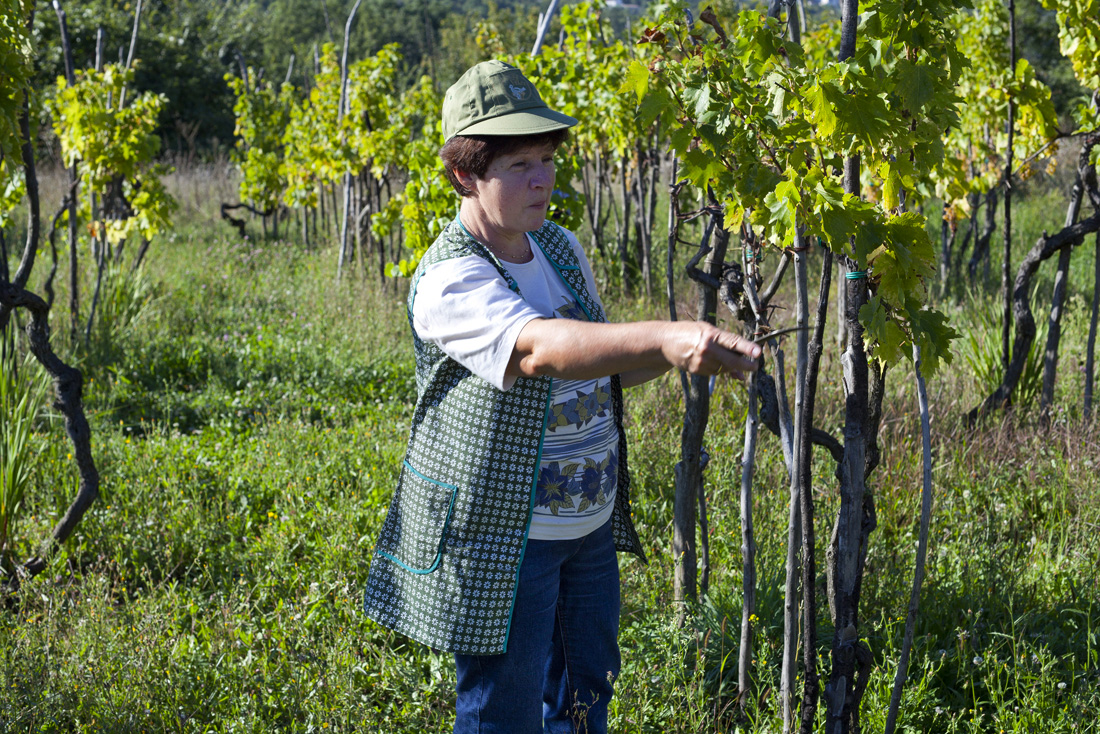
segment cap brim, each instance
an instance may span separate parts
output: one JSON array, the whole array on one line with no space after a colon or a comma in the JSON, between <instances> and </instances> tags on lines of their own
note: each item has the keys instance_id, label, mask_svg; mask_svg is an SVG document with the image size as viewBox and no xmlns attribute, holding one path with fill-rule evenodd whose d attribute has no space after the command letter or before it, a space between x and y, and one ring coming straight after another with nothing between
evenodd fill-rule
<instances>
[{"instance_id":1,"label":"cap brim","mask_svg":"<svg viewBox=\"0 0 1100 734\"><path fill-rule=\"evenodd\" d=\"M547 109L536 109L510 113L480 121L454 133L453 137L459 135L492 135L507 136L534 135L571 127L580 123L576 118Z\"/></svg>"}]
</instances>

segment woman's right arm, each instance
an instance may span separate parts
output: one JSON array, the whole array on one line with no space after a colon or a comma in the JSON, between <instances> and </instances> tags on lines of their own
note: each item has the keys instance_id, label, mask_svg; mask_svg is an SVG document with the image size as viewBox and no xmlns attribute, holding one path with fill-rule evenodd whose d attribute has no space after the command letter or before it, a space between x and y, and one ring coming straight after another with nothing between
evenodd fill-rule
<instances>
[{"instance_id":1,"label":"woman's right arm","mask_svg":"<svg viewBox=\"0 0 1100 734\"><path fill-rule=\"evenodd\" d=\"M588 379L621 374L624 386L635 385L657 376L674 367L696 374L710 375L725 372L738 376L756 369L761 348L751 341L703 322L681 322L655 321L624 323L596 323L559 319L535 319L527 323L520 332L512 352L506 374L517 377L532 377L543 375L569 379Z\"/></svg>"}]
</instances>

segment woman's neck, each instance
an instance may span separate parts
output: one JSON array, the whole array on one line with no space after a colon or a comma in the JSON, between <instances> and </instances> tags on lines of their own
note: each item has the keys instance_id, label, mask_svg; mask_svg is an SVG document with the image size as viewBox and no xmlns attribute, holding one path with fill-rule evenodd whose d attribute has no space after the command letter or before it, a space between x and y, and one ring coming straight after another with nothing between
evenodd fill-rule
<instances>
[{"instance_id":1,"label":"woman's neck","mask_svg":"<svg viewBox=\"0 0 1100 734\"><path fill-rule=\"evenodd\" d=\"M505 233L494 227L477 204L476 199L464 198L460 207L459 220L466 232L494 253L502 261L513 263L525 263L532 260L533 254L526 233Z\"/></svg>"}]
</instances>

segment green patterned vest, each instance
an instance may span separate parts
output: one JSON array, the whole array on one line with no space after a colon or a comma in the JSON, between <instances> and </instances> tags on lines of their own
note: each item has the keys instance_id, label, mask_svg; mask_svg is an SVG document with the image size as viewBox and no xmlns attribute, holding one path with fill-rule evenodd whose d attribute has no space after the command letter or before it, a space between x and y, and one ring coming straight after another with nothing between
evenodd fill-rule
<instances>
[{"instance_id":1,"label":"green patterned vest","mask_svg":"<svg viewBox=\"0 0 1100 734\"><path fill-rule=\"evenodd\" d=\"M550 404L552 377L519 378L507 392L498 390L443 353L437 346L421 341L413 329L418 395L407 451L393 499L374 552L364 599L365 613L379 623L438 650L473 655L503 654L507 645L519 568L527 541L546 420ZM602 308L589 292L570 241L559 227L549 221L531 235L591 321L607 321ZM618 376L611 377L615 421L619 432L618 482L612 519L617 549L645 557L631 520L625 436L622 427L622 390ZM415 273L408 300L410 326L417 281L429 266L449 259L474 255L490 260L513 291L520 293L517 284L489 250L464 232L456 218L427 251Z\"/></svg>"}]
</instances>

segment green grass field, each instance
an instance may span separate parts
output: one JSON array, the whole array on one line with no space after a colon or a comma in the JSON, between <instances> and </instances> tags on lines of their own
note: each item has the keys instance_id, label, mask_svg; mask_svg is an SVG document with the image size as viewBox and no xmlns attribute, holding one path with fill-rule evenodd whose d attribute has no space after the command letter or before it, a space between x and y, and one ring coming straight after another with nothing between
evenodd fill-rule
<instances>
[{"instance_id":1,"label":"green grass field","mask_svg":"<svg viewBox=\"0 0 1100 734\"><path fill-rule=\"evenodd\" d=\"M103 493L63 552L0 612L0 731L449 732L453 662L364 619L358 599L400 461L415 394L402 283L365 284L356 276L336 284L333 251L307 252L293 243L240 241L194 209L177 234L155 243L140 281L118 282L105 298L103 319L89 346L78 351ZM1093 732L1100 705L1100 427L1083 425L1079 417L1093 256L1091 243L1076 254L1054 422L1044 431L1026 408L967 431L960 417L989 389L968 365L986 360L980 313L992 307L983 295L944 304L962 334L955 363L931 379L936 496L930 554L900 730L912 732ZM765 434L758 450L754 511L759 549L754 685L742 717L735 713L737 640L741 609L738 495L745 400L740 384L720 382L708 431L711 593L688 609L688 626L678 629L672 595L672 487L682 413L678 379L669 375L626 396L638 527L651 558L648 566L623 558L622 670L611 712L614 732L776 732L787 489L777 440ZM882 433L883 461L870 480L878 510L863 590L863 632L876 661L863 707L866 730L881 731L900 647L919 527L921 450L912 368L906 363L889 371ZM44 418L32 439L38 464L16 531L18 557L28 557L72 499L76 476L59 420ZM1019 258L1043 228L1056 229L1063 215L1061 194L1035 195L1016 210ZM837 503L831 461L823 451L814 458L819 569ZM836 433L842 418L837 351L829 345L823 366L818 424ZM626 301L604 293L613 319L662 315L661 302ZM827 674L830 627L820 578L820 667ZM1038 302L1048 302L1053 262L1043 268ZM64 335L64 296L57 297L55 334Z\"/></svg>"}]
</instances>

